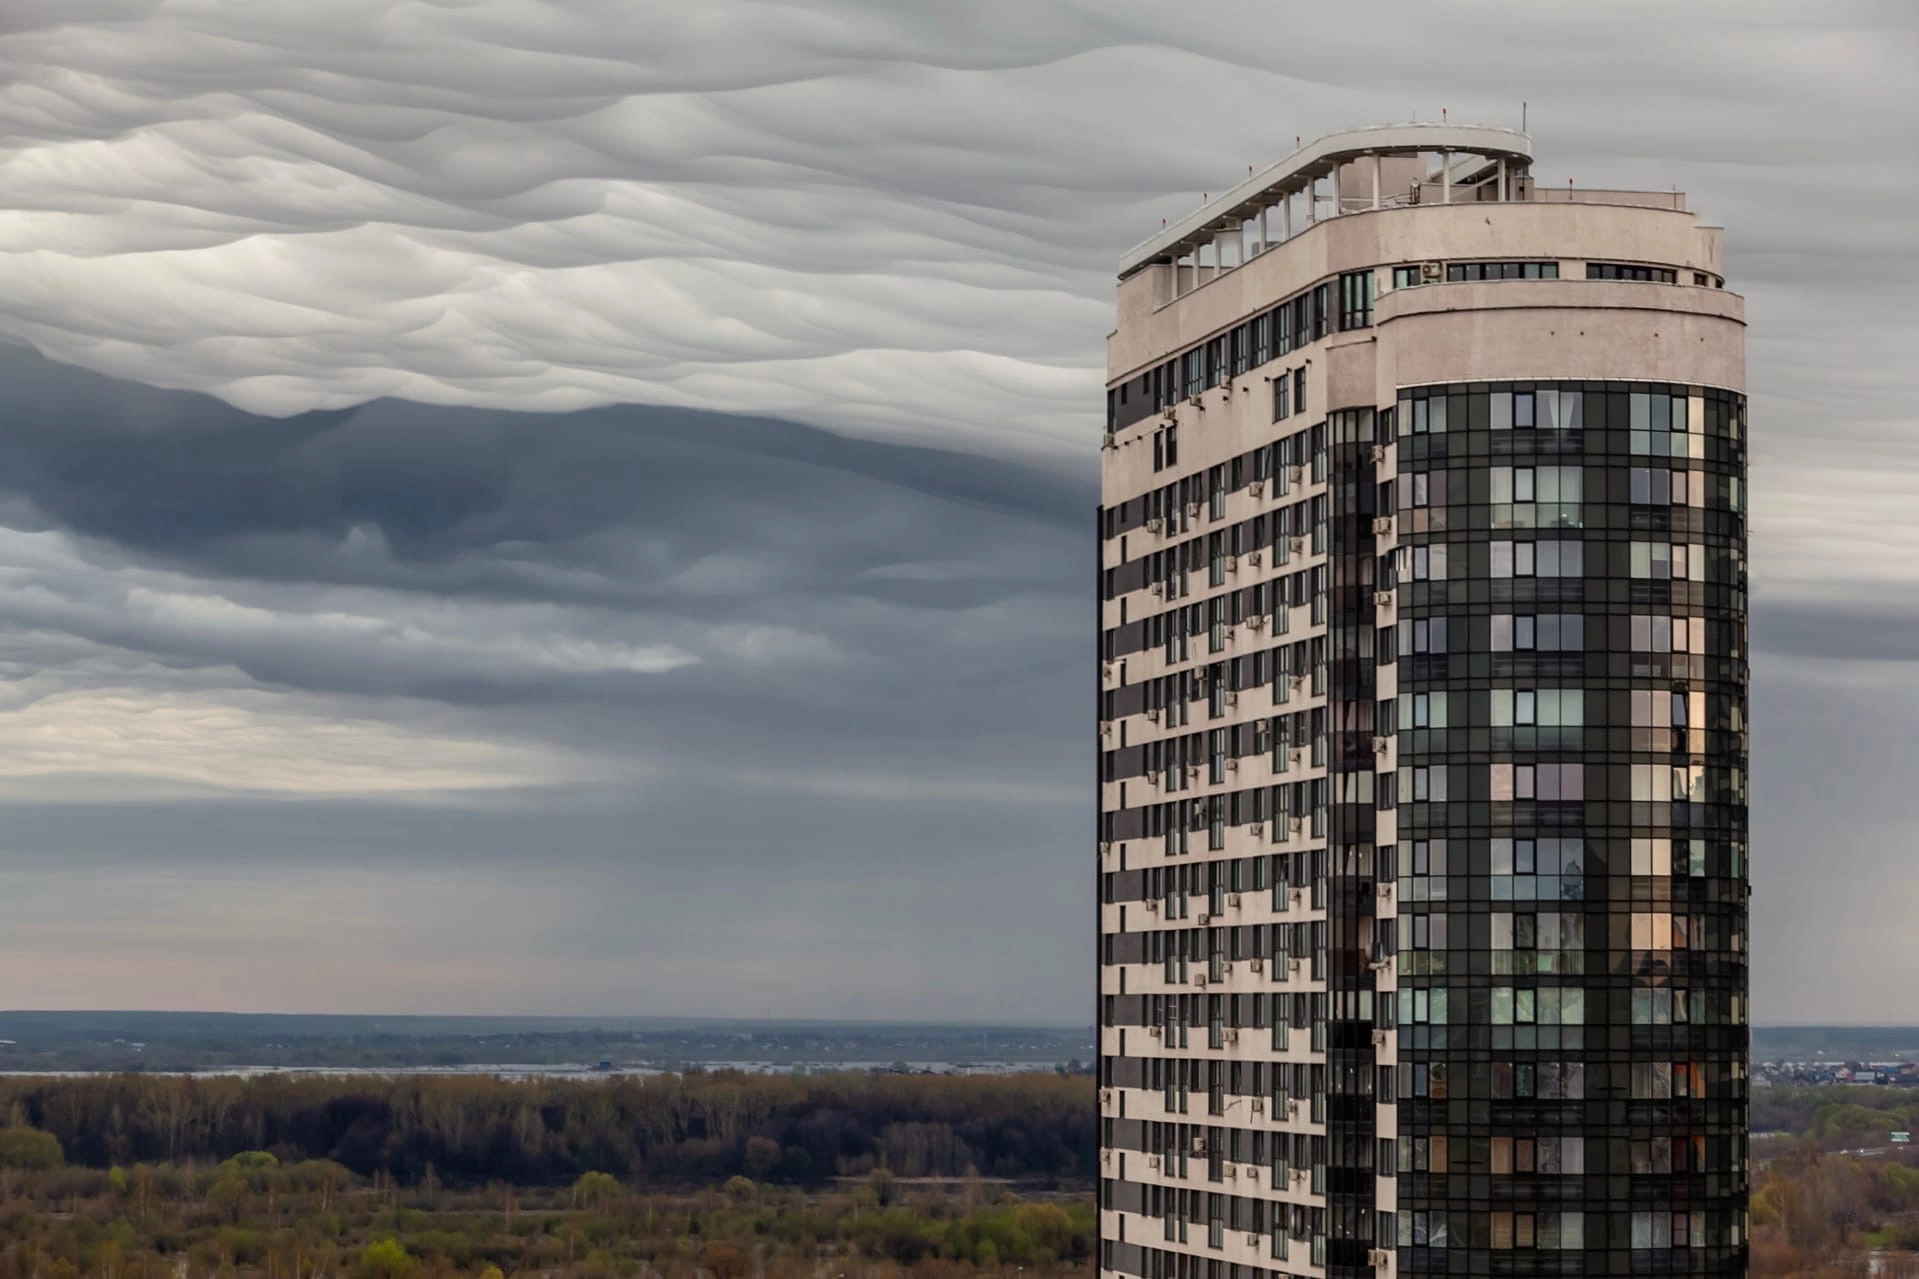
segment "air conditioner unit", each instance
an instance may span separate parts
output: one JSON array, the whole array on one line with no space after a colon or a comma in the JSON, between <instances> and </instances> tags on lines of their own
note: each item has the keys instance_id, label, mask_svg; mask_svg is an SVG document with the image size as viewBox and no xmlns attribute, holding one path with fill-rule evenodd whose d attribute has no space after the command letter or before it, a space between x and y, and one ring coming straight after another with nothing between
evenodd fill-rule
<instances>
[{"instance_id":1,"label":"air conditioner unit","mask_svg":"<svg viewBox=\"0 0 1919 1279\"><path fill-rule=\"evenodd\" d=\"M1395 592L1391 590L1380 590L1375 592L1375 603L1377 607L1384 608L1390 607L1394 604L1396 597Z\"/></svg>"},{"instance_id":2,"label":"air conditioner unit","mask_svg":"<svg viewBox=\"0 0 1919 1279\"><path fill-rule=\"evenodd\" d=\"M1369 963L1368 968L1374 972L1381 972L1391 969L1393 965L1392 956L1384 956Z\"/></svg>"},{"instance_id":3,"label":"air conditioner unit","mask_svg":"<svg viewBox=\"0 0 1919 1279\"><path fill-rule=\"evenodd\" d=\"M1391 1255L1389 1251L1384 1249L1369 1249L1368 1254L1368 1264L1375 1268L1382 1268L1388 1265Z\"/></svg>"},{"instance_id":4,"label":"air conditioner unit","mask_svg":"<svg viewBox=\"0 0 1919 1279\"><path fill-rule=\"evenodd\" d=\"M1303 748L1294 748L1291 753L1291 761L1295 766L1302 765L1305 753ZM1295 820L1295 829L1298 824Z\"/></svg>"},{"instance_id":5,"label":"air conditioner unit","mask_svg":"<svg viewBox=\"0 0 1919 1279\"><path fill-rule=\"evenodd\" d=\"M1305 686L1306 676L1302 674L1291 677L1291 686L1294 691L1297 691Z\"/></svg>"},{"instance_id":6,"label":"air conditioner unit","mask_svg":"<svg viewBox=\"0 0 1919 1279\"><path fill-rule=\"evenodd\" d=\"M1305 546L1305 538L1296 536L1289 539L1289 544L1292 554L1297 555L1303 553Z\"/></svg>"},{"instance_id":7,"label":"air conditioner unit","mask_svg":"<svg viewBox=\"0 0 1919 1279\"><path fill-rule=\"evenodd\" d=\"M1201 396L1197 394L1194 394L1189 396L1186 402L1190 406L1199 407L1203 407Z\"/></svg>"},{"instance_id":8,"label":"air conditioner unit","mask_svg":"<svg viewBox=\"0 0 1919 1279\"><path fill-rule=\"evenodd\" d=\"M1148 1028L1149 1036L1153 1038L1158 1039L1163 1037L1163 1027L1156 1024Z\"/></svg>"},{"instance_id":9,"label":"air conditioner unit","mask_svg":"<svg viewBox=\"0 0 1919 1279\"><path fill-rule=\"evenodd\" d=\"M1112 847L1111 842L1101 841L1098 846L1098 851L1102 856L1110 854Z\"/></svg>"},{"instance_id":10,"label":"air conditioner unit","mask_svg":"<svg viewBox=\"0 0 1919 1279\"><path fill-rule=\"evenodd\" d=\"M1265 625L1265 618L1263 614L1255 614L1247 619L1248 628L1254 631L1258 631L1263 629Z\"/></svg>"},{"instance_id":11,"label":"air conditioner unit","mask_svg":"<svg viewBox=\"0 0 1919 1279\"><path fill-rule=\"evenodd\" d=\"M1190 518L1196 518L1199 511L1199 504L1196 502L1190 502L1186 504L1185 511L1186 515Z\"/></svg>"},{"instance_id":12,"label":"air conditioner unit","mask_svg":"<svg viewBox=\"0 0 1919 1279\"><path fill-rule=\"evenodd\" d=\"M1290 820L1290 831L1293 835L1297 835L1301 833L1303 829L1303 819L1297 817ZM1297 889L1295 895L1296 899L1298 895Z\"/></svg>"},{"instance_id":13,"label":"air conditioner unit","mask_svg":"<svg viewBox=\"0 0 1919 1279\"><path fill-rule=\"evenodd\" d=\"M1305 467L1302 465L1294 465L1289 468L1289 473L1291 481L1295 485L1303 483L1305 475Z\"/></svg>"},{"instance_id":14,"label":"air conditioner unit","mask_svg":"<svg viewBox=\"0 0 1919 1279\"><path fill-rule=\"evenodd\" d=\"M1242 905L1242 898L1240 893L1230 893L1227 897L1226 903L1229 909L1240 909Z\"/></svg>"},{"instance_id":15,"label":"air conditioner unit","mask_svg":"<svg viewBox=\"0 0 1919 1279\"><path fill-rule=\"evenodd\" d=\"M1420 264L1420 276L1422 283L1438 282L1443 279L1443 265L1439 262L1425 262Z\"/></svg>"},{"instance_id":16,"label":"air conditioner unit","mask_svg":"<svg viewBox=\"0 0 1919 1279\"><path fill-rule=\"evenodd\" d=\"M1248 563L1252 566L1259 566L1262 562L1262 552L1256 550L1248 553L1247 558Z\"/></svg>"},{"instance_id":17,"label":"air conditioner unit","mask_svg":"<svg viewBox=\"0 0 1919 1279\"><path fill-rule=\"evenodd\" d=\"M1112 663L1102 663L1102 675L1106 678L1111 678L1114 672Z\"/></svg>"},{"instance_id":18,"label":"air conditioner unit","mask_svg":"<svg viewBox=\"0 0 1919 1279\"><path fill-rule=\"evenodd\" d=\"M1147 520L1145 526L1147 531L1151 533L1158 533L1162 531L1164 527L1164 522L1161 518L1155 517Z\"/></svg>"},{"instance_id":19,"label":"air conditioner unit","mask_svg":"<svg viewBox=\"0 0 1919 1279\"><path fill-rule=\"evenodd\" d=\"M1235 772L1239 771L1239 761L1236 757L1228 758L1225 762L1225 771L1230 772Z\"/></svg>"},{"instance_id":20,"label":"air conditioner unit","mask_svg":"<svg viewBox=\"0 0 1919 1279\"><path fill-rule=\"evenodd\" d=\"M1156 597L1163 597L1164 593L1164 585L1159 582L1153 582L1150 588L1152 594Z\"/></svg>"},{"instance_id":21,"label":"air conditioner unit","mask_svg":"<svg viewBox=\"0 0 1919 1279\"><path fill-rule=\"evenodd\" d=\"M1196 780L1200 771L1197 766L1188 766L1186 772L1188 781Z\"/></svg>"},{"instance_id":22,"label":"air conditioner unit","mask_svg":"<svg viewBox=\"0 0 1919 1279\"><path fill-rule=\"evenodd\" d=\"M1237 1180L1238 1174L1236 1165L1230 1164L1226 1164L1223 1170L1223 1178L1226 1180Z\"/></svg>"},{"instance_id":23,"label":"air conditioner unit","mask_svg":"<svg viewBox=\"0 0 1919 1279\"><path fill-rule=\"evenodd\" d=\"M1227 690L1224 694L1224 704L1229 707L1236 706L1238 701L1238 693L1234 690Z\"/></svg>"},{"instance_id":24,"label":"air conditioner unit","mask_svg":"<svg viewBox=\"0 0 1919 1279\"><path fill-rule=\"evenodd\" d=\"M1258 1247L1260 1243L1260 1234L1249 1232L1246 1237L1246 1242L1249 1247ZM1254 1167L1248 1169L1248 1180L1257 1181L1258 1169Z\"/></svg>"},{"instance_id":25,"label":"air conditioner unit","mask_svg":"<svg viewBox=\"0 0 1919 1279\"><path fill-rule=\"evenodd\" d=\"M1160 907L1160 903L1158 899L1154 898L1149 898L1144 900L1144 909L1149 913L1158 914Z\"/></svg>"},{"instance_id":26,"label":"air conditioner unit","mask_svg":"<svg viewBox=\"0 0 1919 1279\"><path fill-rule=\"evenodd\" d=\"M1291 1180L1294 1182L1300 1182L1305 1180L1307 1175L1306 1170L1302 1168L1295 1168L1291 1170ZM1297 1102L1289 1103L1289 1114L1296 1113L1297 1109Z\"/></svg>"},{"instance_id":27,"label":"air conditioner unit","mask_svg":"<svg viewBox=\"0 0 1919 1279\"><path fill-rule=\"evenodd\" d=\"M1256 957L1249 961L1250 970L1255 973L1261 973L1264 969L1264 958ZM1255 1101L1255 1110L1259 1106Z\"/></svg>"},{"instance_id":28,"label":"air conditioner unit","mask_svg":"<svg viewBox=\"0 0 1919 1279\"><path fill-rule=\"evenodd\" d=\"M1227 643L1231 643L1236 635L1233 627L1228 626L1224 628L1223 637L1223 642Z\"/></svg>"},{"instance_id":29,"label":"air conditioner unit","mask_svg":"<svg viewBox=\"0 0 1919 1279\"><path fill-rule=\"evenodd\" d=\"M1118 445L1114 435L1109 433L1104 436L1102 447L1103 450L1116 450Z\"/></svg>"},{"instance_id":30,"label":"air conditioner unit","mask_svg":"<svg viewBox=\"0 0 1919 1279\"><path fill-rule=\"evenodd\" d=\"M1392 898L1394 886L1389 882L1383 882L1377 885L1377 895L1380 899L1387 900Z\"/></svg>"},{"instance_id":31,"label":"air conditioner unit","mask_svg":"<svg viewBox=\"0 0 1919 1279\"><path fill-rule=\"evenodd\" d=\"M1289 1099L1286 1109L1289 1117L1298 1115L1300 1108L1300 1102L1295 1099ZM1304 1179L1305 1173L1304 1169L1294 1169L1294 1180Z\"/></svg>"},{"instance_id":32,"label":"air conditioner unit","mask_svg":"<svg viewBox=\"0 0 1919 1279\"><path fill-rule=\"evenodd\" d=\"M1372 1032L1372 1040L1373 1046L1377 1048L1386 1046L1387 1040L1387 1032L1383 1030L1376 1030Z\"/></svg>"},{"instance_id":33,"label":"air conditioner unit","mask_svg":"<svg viewBox=\"0 0 1919 1279\"><path fill-rule=\"evenodd\" d=\"M1385 446L1376 444L1372 446L1371 455L1372 461L1376 464L1385 462Z\"/></svg>"},{"instance_id":34,"label":"air conditioner unit","mask_svg":"<svg viewBox=\"0 0 1919 1279\"><path fill-rule=\"evenodd\" d=\"M1101 727L1101 735L1104 737L1109 737L1112 735L1113 725L1109 722L1102 722Z\"/></svg>"},{"instance_id":35,"label":"air conditioner unit","mask_svg":"<svg viewBox=\"0 0 1919 1279\"><path fill-rule=\"evenodd\" d=\"M1234 555L1229 555L1225 557L1225 571L1231 573L1237 573L1239 567L1238 556Z\"/></svg>"},{"instance_id":36,"label":"air conditioner unit","mask_svg":"<svg viewBox=\"0 0 1919 1279\"><path fill-rule=\"evenodd\" d=\"M1390 516L1382 516L1374 518L1373 529L1375 535L1384 535L1394 532L1394 519Z\"/></svg>"},{"instance_id":37,"label":"air conditioner unit","mask_svg":"<svg viewBox=\"0 0 1919 1279\"><path fill-rule=\"evenodd\" d=\"M1147 717L1149 721L1156 724L1160 722L1161 716L1160 710L1156 708L1149 708L1146 713Z\"/></svg>"},{"instance_id":38,"label":"air conditioner unit","mask_svg":"<svg viewBox=\"0 0 1919 1279\"><path fill-rule=\"evenodd\" d=\"M1223 1040L1228 1045L1236 1045L1239 1040L1239 1032L1237 1029L1229 1028L1224 1031Z\"/></svg>"},{"instance_id":39,"label":"air conditioner unit","mask_svg":"<svg viewBox=\"0 0 1919 1279\"><path fill-rule=\"evenodd\" d=\"M1160 1171L1162 1164L1161 1156L1157 1155L1150 1155L1148 1161L1148 1166L1151 1171Z\"/></svg>"},{"instance_id":40,"label":"air conditioner unit","mask_svg":"<svg viewBox=\"0 0 1919 1279\"><path fill-rule=\"evenodd\" d=\"M1301 960L1297 958L1289 958L1288 963L1288 976L1297 976L1301 970Z\"/></svg>"},{"instance_id":41,"label":"air conditioner unit","mask_svg":"<svg viewBox=\"0 0 1919 1279\"><path fill-rule=\"evenodd\" d=\"M1210 925L1214 917L1209 912L1200 912L1197 918L1197 922L1198 926L1203 927Z\"/></svg>"},{"instance_id":42,"label":"air conditioner unit","mask_svg":"<svg viewBox=\"0 0 1919 1279\"><path fill-rule=\"evenodd\" d=\"M1251 823L1250 829L1250 833L1254 838L1262 837L1264 833L1264 823L1259 822Z\"/></svg>"},{"instance_id":43,"label":"air conditioner unit","mask_svg":"<svg viewBox=\"0 0 1919 1279\"><path fill-rule=\"evenodd\" d=\"M1264 1098L1258 1097L1251 1098L1250 1107L1251 1112L1255 1114L1264 1114L1265 1102Z\"/></svg>"},{"instance_id":44,"label":"air conditioner unit","mask_svg":"<svg viewBox=\"0 0 1919 1279\"><path fill-rule=\"evenodd\" d=\"M1258 480L1253 480L1249 486L1249 493L1255 498L1263 496L1265 486L1264 481Z\"/></svg>"},{"instance_id":45,"label":"air conditioner unit","mask_svg":"<svg viewBox=\"0 0 1919 1279\"><path fill-rule=\"evenodd\" d=\"M1110 1104L1111 1100L1111 1089L1101 1089L1099 1092L1099 1101L1102 1106Z\"/></svg>"},{"instance_id":46,"label":"air conditioner unit","mask_svg":"<svg viewBox=\"0 0 1919 1279\"><path fill-rule=\"evenodd\" d=\"M1207 985L1207 976L1203 973L1199 973L1194 976L1192 985L1202 988Z\"/></svg>"}]
</instances>

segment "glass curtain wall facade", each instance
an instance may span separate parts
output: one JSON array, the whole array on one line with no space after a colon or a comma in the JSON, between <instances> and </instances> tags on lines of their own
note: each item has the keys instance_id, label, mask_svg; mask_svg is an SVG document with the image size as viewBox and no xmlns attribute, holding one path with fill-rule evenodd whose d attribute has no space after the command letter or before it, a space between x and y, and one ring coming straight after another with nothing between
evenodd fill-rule
<instances>
[{"instance_id":1,"label":"glass curtain wall facade","mask_svg":"<svg viewBox=\"0 0 1919 1279\"><path fill-rule=\"evenodd\" d=\"M1746 1253L1746 785L1745 420L1742 303L1723 288L1717 228L1701 227L1671 193L1598 192L1572 209L1533 196L1524 148L1501 133L1411 125L1323 139L1234 195L1218 221L1173 229L1128 257L1113 340L1101 511L1098 862L1102 1272L1151 1279L1267 1279L1274 1276L1744 1274ZM1394 146L1448 142L1438 168ZM1459 163L1464 142L1484 143L1482 162Z\"/></svg>"}]
</instances>

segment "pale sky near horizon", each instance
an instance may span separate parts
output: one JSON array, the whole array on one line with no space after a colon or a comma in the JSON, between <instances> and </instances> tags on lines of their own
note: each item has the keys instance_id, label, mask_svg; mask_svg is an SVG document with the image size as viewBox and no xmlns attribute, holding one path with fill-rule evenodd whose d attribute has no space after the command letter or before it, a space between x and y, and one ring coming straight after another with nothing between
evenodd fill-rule
<instances>
[{"instance_id":1,"label":"pale sky near horizon","mask_svg":"<svg viewBox=\"0 0 1919 1279\"><path fill-rule=\"evenodd\" d=\"M1091 1015L1091 524L1103 354L1118 254L1175 215L1323 131L1412 117L1531 127L1540 181L1679 189L1728 233L1728 286L1748 296L1754 461L1754 1007L1756 1021L1919 1023L1919 890L1901 774L1919 713L1913 368L1919 11L1903 0L1281 5L1220 0L985 0L967 5L707 0L12 0L0 14L0 428L0 1006L1081 1019Z\"/></svg>"}]
</instances>

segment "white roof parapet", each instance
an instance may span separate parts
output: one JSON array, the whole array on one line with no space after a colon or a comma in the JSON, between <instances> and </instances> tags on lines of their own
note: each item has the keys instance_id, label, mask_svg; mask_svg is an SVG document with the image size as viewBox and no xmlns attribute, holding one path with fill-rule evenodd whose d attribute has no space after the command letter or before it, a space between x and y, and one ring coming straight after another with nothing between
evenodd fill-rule
<instances>
[{"instance_id":1,"label":"white roof parapet","mask_svg":"<svg viewBox=\"0 0 1919 1279\"><path fill-rule=\"evenodd\" d=\"M1210 240L1216 231L1277 202L1280 198L1360 157L1446 152L1510 160L1529 166L1533 155L1530 136L1515 130L1483 126L1413 123L1362 127L1329 134L1310 143L1179 220L1171 222L1163 231L1133 248L1122 257L1119 274L1123 278L1155 261L1178 256L1187 248Z\"/></svg>"}]
</instances>

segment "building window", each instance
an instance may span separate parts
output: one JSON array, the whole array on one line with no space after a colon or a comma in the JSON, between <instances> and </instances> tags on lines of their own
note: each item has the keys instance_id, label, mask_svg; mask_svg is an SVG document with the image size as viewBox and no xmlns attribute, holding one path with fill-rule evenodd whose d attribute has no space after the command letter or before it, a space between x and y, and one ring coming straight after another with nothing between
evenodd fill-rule
<instances>
[{"instance_id":1,"label":"building window","mask_svg":"<svg viewBox=\"0 0 1919 1279\"><path fill-rule=\"evenodd\" d=\"M1586 268L1586 278L1590 279L1653 282L1668 284L1676 284L1676 273L1675 269L1633 264L1590 262Z\"/></svg>"},{"instance_id":2,"label":"building window","mask_svg":"<svg viewBox=\"0 0 1919 1279\"><path fill-rule=\"evenodd\" d=\"M1495 261L1481 262L1448 263L1446 270L1447 282L1462 282L1525 279L1558 279L1558 262Z\"/></svg>"},{"instance_id":3,"label":"building window","mask_svg":"<svg viewBox=\"0 0 1919 1279\"><path fill-rule=\"evenodd\" d=\"M1374 276L1372 270L1341 274L1339 281L1339 305L1340 309L1339 328L1343 331L1367 327L1372 324L1374 289Z\"/></svg>"},{"instance_id":4,"label":"building window","mask_svg":"<svg viewBox=\"0 0 1919 1279\"><path fill-rule=\"evenodd\" d=\"M1293 412L1298 413L1305 413L1307 409L1307 393L1306 370L1303 366L1293 372Z\"/></svg>"}]
</instances>

